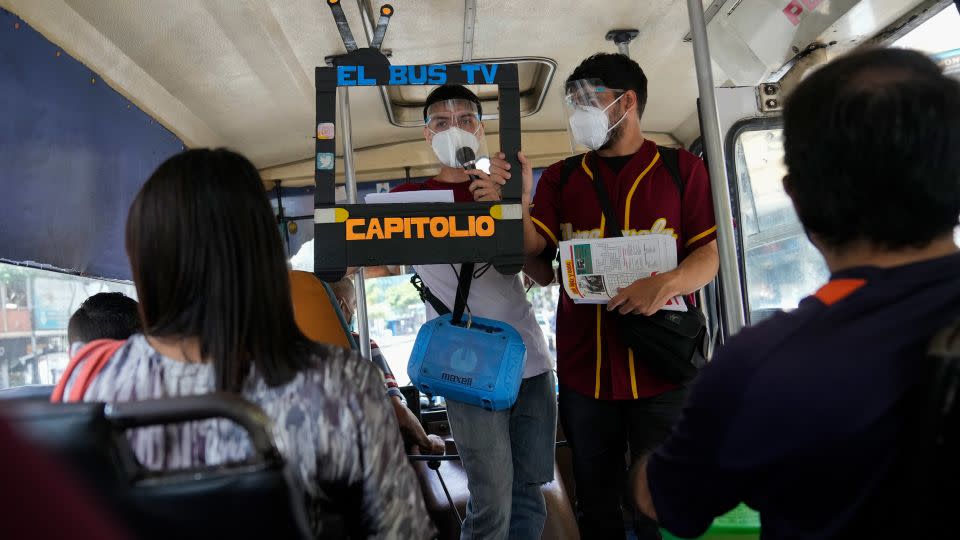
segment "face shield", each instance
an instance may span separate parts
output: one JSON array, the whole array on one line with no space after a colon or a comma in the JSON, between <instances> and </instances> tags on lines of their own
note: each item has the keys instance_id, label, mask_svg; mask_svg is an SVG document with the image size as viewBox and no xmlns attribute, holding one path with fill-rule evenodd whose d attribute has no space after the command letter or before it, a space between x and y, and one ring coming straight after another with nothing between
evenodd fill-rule
<instances>
[{"instance_id":1,"label":"face shield","mask_svg":"<svg viewBox=\"0 0 960 540\"><path fill-rule=\"evenodd\" d=\"M439 161L444 165L449 167L473 169L477 168L487 172L489 168L489 155L483 130L476 104L468 100L452 99L434 103L428 108L426 126L430 134L429 141Z\"/></svg>"},{"instance_id":2,"label":"face shield","mask_svg":"<svg viewBox=\"0 0 960 540\"><path fill-rule=\"evenodd\" d=\"M619 115L617 104L626 92L622 90L608 88L598 79L581 79L569 82L565 85L563 101L568 120L568 132L571 142L571 148L576 151L581 148L596 150L602 148L610 139L615 130L626 116L626 111Z\"/></svg>"}]
</instances>

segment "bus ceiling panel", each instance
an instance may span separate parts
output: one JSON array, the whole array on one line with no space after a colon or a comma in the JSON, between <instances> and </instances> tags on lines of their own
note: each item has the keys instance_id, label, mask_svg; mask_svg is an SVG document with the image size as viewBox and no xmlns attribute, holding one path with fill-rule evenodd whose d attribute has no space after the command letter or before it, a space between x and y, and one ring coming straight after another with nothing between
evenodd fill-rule
<instances>
[{"instance_id":1,"label":"bus ceiling panel","mask_svg":"<svg viewBox=\"0 0 960 540\"><path fill-rule=\"evenodd\" d=\"M839 51L847 50L870 38L918 5L930 2L926 0L755 0L748 2L727 0L715 13L707 26L712 58L735 86L753 86L765 80L791 60L812 46L822 45L833 46Z\"/></svg>"},{"instance_id":2,"label":"bus ceiling panel","mask_svg":"<svg viewBox=\"0 0 960 540\"><path fill-rule=\"evenodd\" d=\"M329 9L322 0L248 0L240 3L232 0L131 0L104 2L77 0L0 0L0 4L27 20L52 41L68 51L191 146L228 146L246 154L261 168L310 158L313 153L313 71L328 56L345 52ZM512 58L551 59L521 67L521 79L531 87L546 87L546 94L524 93L524 110L541 112L524 118L523 130L563 130L566 124L556 83L545 85L553 61L557 78L565 78L582 59L598 51L615 52L617 47L604 36L613 28L636 28L641 32L630 48L631 56L643 66L651 83L643 128L648 131L671 132L695 111L696 86L690 45L681 40L687 26L685 5L673 0L652 0L644 2L608 2L599 10L595 2L476 2L472 57L488 59ZM465 2L444 0L395 3L396 11L383 44L395 65L420 65L459 61L463 55ZM355 145L366 147L412 139L411 130L393 126L384 108L384 90L368 88L351 91ZM376 14L380 1L342 2L345 16L360 47L368 44L361 8ZM409 93L390 98L402 103L421 101L422 96ZM397 123L415 121L398 113Z\"/></svg>"}]
</instances>

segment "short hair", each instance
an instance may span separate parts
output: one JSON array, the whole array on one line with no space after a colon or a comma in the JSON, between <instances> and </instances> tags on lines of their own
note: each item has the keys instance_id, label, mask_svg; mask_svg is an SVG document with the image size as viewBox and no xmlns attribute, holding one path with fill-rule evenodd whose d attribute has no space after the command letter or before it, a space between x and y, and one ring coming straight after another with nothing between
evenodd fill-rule
<instances>
[{"instance_id":1,"label":"short hair","mask_svg":"<svg viewBox=\"0 0 960 540\"><path fill-rule=\"evenodd\" d=\"M578 80L587 79L600 79L608 88L623 90L633 90L637 96L637 109L638 117L642 118L647 100L647 79L640 65L629 57L618 53L597 53L582 61L566 80L567 83Z\"/></svg>"},{"instance_id":2,"label":"short hair","mask_svg":"<svg viewBox=\"0 0 960 540\"><path fill-rule=\"evenodd\" d=\"M346 276L339 280L330 284L332 290L336 298L334 300L342 298L347 298L354 299L356 294L353 281L350 277Z\"/></svg>"},{"instance_id":3,"label":"short hair","mask_svg":"<svg viewBox=\"0 0 960 540\"><path fill-rule=\"evenodd\" d=\"M804 228L828 247L836 248L863 241L883 249L893 250L923 246L953 230L960 214L960 83L945 76L934 62L920 53L902 49L871 49L841 57L814 72L786 99L784 117L785 160L788 172L785 184Z\"/></svg>"},{"instance_id":4,"label":"short hair","mask_svg":"<svg viewBox=\"0 0 960 540\"><path fill-rule=\"evenodd\" d=\"M464 86L460 85L443 85L435 88L428 94L423 109L423 116L425 123L428 118L428 110L431 105L438 102L457 99L471 102L475 104L477 108L478 119L482 119L482 106L480 100L474 93Z\"/></svg>"},{"instance_id":5,"label":"short hair","mask_svg":"<svg viewBox=\"0 0 960 540\"><path fill-rule=\"evenodd\" d=\"M83 302L69 320L68 325L68 339L69 343L84 342L90 342L99 339L110 339L125 340L142 329L139 312L139 303L119 292L105 292L93 295Z\"/></svg>"},{"instance_id":6,"label":"short hair","mask_svg":"<svg viewBox=\"0 0 960 540\"><path fill-rule=\"evenodd\" d=\"M294 319L288 269L279 231L261 177L253 164L241 155L225 149L192 149L173 156L160 165L142 187L131 206L126 226L126 248L139 298L145 334L160 337L197 337L203 359L213 363L217 390L239 392L253 365L269 386L284 385L309 365L312 344L300 331Z\"/></svg>"}]
</instances>

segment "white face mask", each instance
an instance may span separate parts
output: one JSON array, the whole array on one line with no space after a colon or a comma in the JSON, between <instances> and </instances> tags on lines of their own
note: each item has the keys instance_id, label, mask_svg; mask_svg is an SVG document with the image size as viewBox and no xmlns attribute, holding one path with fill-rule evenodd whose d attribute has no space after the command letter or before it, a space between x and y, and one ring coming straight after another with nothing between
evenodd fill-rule
<instances>
[{"instance_id":1,"label":"white face mask","mask_svg":"<svg viewBox=\"0 0 960 540\"><path fill-rule=\"evenodd\" d=\"M452 127L444 131L433 134L431 145L437 157L442 164L449 167L460 167L463 165L458 157L458 150L465 147L470 149L474 155L474 159L476 159L480 144L476 135L463 130L457 127Z\"/></svg>"},{"instance_id":2,"label":"white face mask","mask_svg":"<svg viewBox=\"0 0 960 540\"><path fill-rule=\"evenodd\" d=\"M610 132L620 124L627 113L625 112L614 126L610 126L606 111L622 97L621 95L603 109L592 106L582 106L577 108L569 118L569 123L572 134L576 142L592 150L600 148L608 141Z\"/></svg>"}]
</instances>

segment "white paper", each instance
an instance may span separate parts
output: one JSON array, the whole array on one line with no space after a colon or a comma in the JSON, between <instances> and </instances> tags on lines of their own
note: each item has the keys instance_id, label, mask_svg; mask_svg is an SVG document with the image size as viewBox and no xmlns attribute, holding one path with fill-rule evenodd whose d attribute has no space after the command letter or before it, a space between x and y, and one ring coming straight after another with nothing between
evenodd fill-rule
<instances>
[{"instance_id":1,"label":"white paper","mask_svg":"<svg viewBox=\"0 0 960 540\"><path fill-rule=\"evenodd\" d=\"M410 203L454 203L454 196L452 190L422 190L420 191L413 191L389 193L371 193L366 195L365 200L366 204Z\"/></svg>"},{"instance_id":2,"label":"white paper","mask_svg":"<svg viewBox=\"0 0 960 540\"><path fill-rule=\"evenodd\" d=\"M676 240L670 235L662 234L648 234L635 236L599 239L580 239L559 242L563 286L569 297L577 304L606 304L624 288L641 279L677 268ZM680 297L673 297L662 309L686 312L686 306Z\"/></svg>"}]
</instances>

